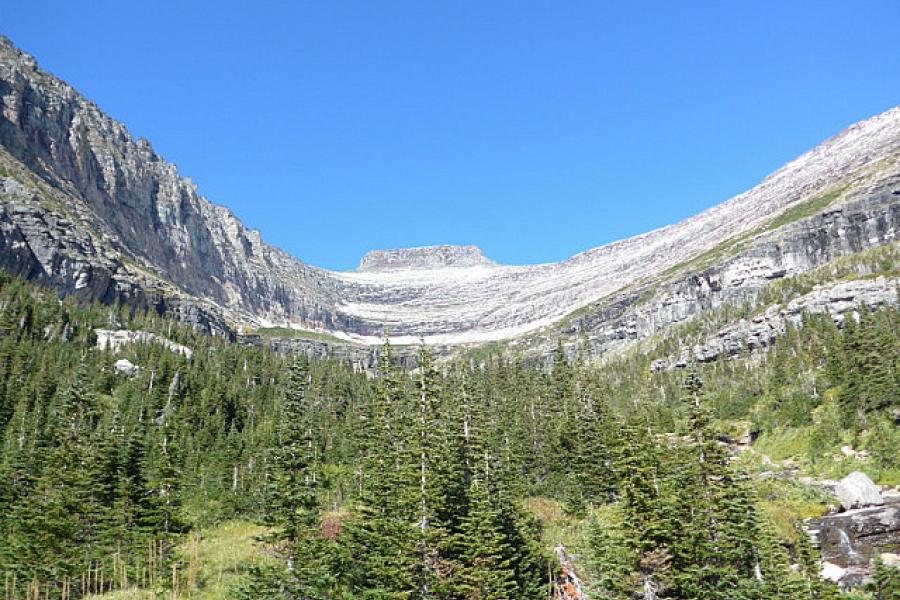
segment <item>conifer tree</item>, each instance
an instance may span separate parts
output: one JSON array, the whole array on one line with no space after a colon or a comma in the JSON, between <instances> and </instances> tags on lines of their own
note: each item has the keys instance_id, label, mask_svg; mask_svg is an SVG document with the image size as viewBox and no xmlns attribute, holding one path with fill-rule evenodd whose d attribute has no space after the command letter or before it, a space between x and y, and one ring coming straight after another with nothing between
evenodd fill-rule
<instances>
[{"instance_id":1,"label":"conifer tree","mask_svg":"<svg viewBox=\"0 0 900 600\"><path fill-rule=\"evenodd\" d=\"M570 474L566 499L569 510L577 514L583 514L586 508L612 501L615 497L617 489L616 468L614 461L615 447L614 430L617 426L613 419L607 401L597 386L588 381L584 370L580 368L578 381L579 397L579 408L577 416L572 425L573 448L567 468Z\"/></svg>"},{"instance_id":2,"label":"conifer tree","mask_svg":"<svg viewBox=\"0 0 900 600\"><path fill-rule=\"evenodd\" d=\"M795 558L798 568L798 577L793 584L788 586L789 597L807 600L837 600L839 594L836 586L820 578L819 574L820 568L819 558L812 547L806 530L799 523L795 523Z\"/></svg>"},{"instance_id":3,"label":"conifer tree","mask_svg":"<svg viewBox=\"0 0 900 600\"><path fill-rule=\"evenodd\" d=\"M277 416L276 443L270 465L270 478L267 502L266 522L276 529L268 538L280 552L285 564L282 569L256 569L244 585L234 590L232 595L238 598L320 598L327 584L322 568L326 557L323 540L319 536L320 499L318 490L321 479L316 453L318 441L314 428L313 409L309 396L310 374L306 357L297 357L290 364Z\"/></svg>"},{"instance_id":4,"label":"conifer tree","mask_svg":"<svg viewBox=\"0 0 900 600\"><path fill-rule=\"evenodd\" d=\"M451 546L451 535L464 509L465 495L465 464L458 437L454 435L454 422L442 401L442 391L439 385L440 378L431 351L423 345L419 351L417 391L418 399L414 446L418 457L419 494L416 525L417 531L416 549L417 559L414 569L417 586L411 598L443 597L453 585L445 573L452 572L454 559Z\"/></svg>"},{"instance_id":5,"label":"conifer tree","mask_svg":"<svg viewBox=\"0 0 900 600\"><path fill-rule=\"evenodd\" d=\"M468 511L463 521L460 536L462 548L462 558L467 566L464 587L467 597L495 600L512 600L517 597L516 576L510 556L513 550L508 546L501 527L501 515L483 474L476 474L469 487L469 504Z\"/></svg>"},{"instance_id":6,"label":"conifer tree","mask_svg":"<svg viewBox=\"0 0 900 600\"><path fill-rule=\"evenodd\" d=\"M286 542L288 547L287 564L289 571L296 567L295 553L301 540L307 544L315 537L318 521L317 477L314 453L315 440L312 429L312 409L306 394L309 384L309 373L305 357L295 359L290 366L278 416L277 443L271 463L271 488L268 502L269 508L267 519L269 523L278 528L277 536Z\"/></svg>"},{"instance_id":7,"label":"conifer tree","mask_svg":"<svg viewBox=\"0 0 900 600\"><path fill-rule=\"evenodd\" d=\"M872 581L869 587L874 595L875 600L897 600L900 596L900 568L887 566L879 553L873 560L872 569Z\"/></svg>"},{"instance_id":8,"label":"conifer tree","mask_svg":"<svg viewBox=\"0 0 900 600\"><path fill-rule=\"evenodd\" d=\"M365 455L362 468L362 482L358 500L358 517L346 525L339 543L344 548L343 567L347 587L363 597L379 600L402 598L416 587L413 561L416 554L416 534L414 514L419 487L415 468L419 461L410 462L409 448L404 445L398 424L406 398L395 366L390 345L385 343L379 357L380 377L377 384L378 389L367 415L364 438Z\"/></svg>"},{"instance_id":9,"label":"conifer tree","mask_svg":"<svg viewBox=\"0 0 900 600\"><path fill-rule=\"evenodd\" d=\"M21 498L13 509L14 519L18 526L20 561L40 566L39 571L43 577L58 578L75 574L82 553L96 541L96 524L94 520L99 510L94 492L94 472L92 468L90 438L95 427L97 404L88 379L88 365L82 360L74 375L63 390L56 397L51 409L50 438L55 441L29 495Z\"/></svg>"}]
</instances>

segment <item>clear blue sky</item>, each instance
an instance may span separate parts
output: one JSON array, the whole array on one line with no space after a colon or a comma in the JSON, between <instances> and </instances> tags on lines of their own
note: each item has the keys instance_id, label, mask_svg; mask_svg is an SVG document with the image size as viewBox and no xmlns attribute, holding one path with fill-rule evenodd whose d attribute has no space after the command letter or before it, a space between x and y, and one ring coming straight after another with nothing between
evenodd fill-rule
<instances>
[{"instance_id":1,"label":"clear blue sky","mask_svg":"<svg viewBox=\"0 0 900 600\"><path fill-rule=\"evenodd\" d=\"M794 1L715 2L479 1L169 2L6 0L0 3L0 29L48 70L68 81L193 179L211 201L228 206L249 226L261 229L265 239L314 264L337 269L353 268L367 249L448 243L480 245L494 260L516 264L559 260L582 250L679 220L747 189L771 171L848 125L900 103L900 2Z\"/></svg>"}]
</instances>

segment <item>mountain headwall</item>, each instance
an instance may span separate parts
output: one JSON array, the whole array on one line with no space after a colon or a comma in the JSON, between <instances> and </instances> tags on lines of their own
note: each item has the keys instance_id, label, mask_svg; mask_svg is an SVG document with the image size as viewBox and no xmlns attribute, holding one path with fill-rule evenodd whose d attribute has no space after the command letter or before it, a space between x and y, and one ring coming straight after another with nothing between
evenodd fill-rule
<instances>
[{"instance_id":1,"label":"mountain headwall","mask_svg":"<svg viewBox=\"0 0 900 600\"><path fill-rule=\"evenodd\" d=\"M623 340L642 337L719 304L753 296L768 280L805 271L836 257L894 240L900 225L900 107L853 126L770 175L753 189L677 224L590 250L554 265L506 266L493 263L474 247L443 246L372 252L354 272L333 272L313 267L265 243L258 232L247 228L227 209L210 203L170 164L67 84L40 69L34 59L0 37L0 267L88 300L131 303L174 315L209 330L230 335L241 329L278 326L325 332L356 343L377 343L386 329L396 341L456 344L506 339L548 331L567 336L588 334L595 348L602 351Z\"/></svg>"}]
</instances>

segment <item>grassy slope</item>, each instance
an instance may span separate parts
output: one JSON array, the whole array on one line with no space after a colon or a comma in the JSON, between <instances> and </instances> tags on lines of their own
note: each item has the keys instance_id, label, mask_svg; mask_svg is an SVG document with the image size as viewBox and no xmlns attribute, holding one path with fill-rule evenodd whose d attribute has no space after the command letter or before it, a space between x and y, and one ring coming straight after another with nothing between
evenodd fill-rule
<instances>
[{"instance_id":1,"label":"grassy slope","mask_svg":"<svg viewBox=\"0 0 900 600\"><path fill-rule=\"evenodd\" d=\"M168 591L164 594L167 598L179 600L213 600L225 598L229 587L241 578L249 566L262 564L270 560L263 547L255 538L265 532L264 528L245 521L229 521L208 529L199 530L181 542L177 550L179 558L178 592L174 596ZM152 590L134 589L128 591L103 594L87 597L92 600L140 600L158 598Z\"/></svg>"},{"instance_id":2,"label":"grassy slope","mask_svg":"<svg viewBox=\"0 0 900 600\"><path fill-rule=\"evenodd\" d=\"M351 344L352 342L347 341L326 333L307 330L296 329L285 327L262 327L251 332L266 338L306 339L326 342L334 344Z\"/></svg>"}]
</instances>

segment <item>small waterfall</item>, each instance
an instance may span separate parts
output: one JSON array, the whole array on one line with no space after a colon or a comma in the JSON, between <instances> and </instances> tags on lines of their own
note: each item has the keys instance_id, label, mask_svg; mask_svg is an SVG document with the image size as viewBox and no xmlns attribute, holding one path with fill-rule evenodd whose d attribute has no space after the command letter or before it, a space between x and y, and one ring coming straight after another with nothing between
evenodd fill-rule
<instances>
[{"instance_id":1,"label":"small waterfall","mask_svg":"<svg viewBox=\"0 0 900 600\"><path fill-rule=\"evenodd\" d=\"M845 550L848 556L853 556L858 555L856 551L853 547L852 543L847 533L843 528L839 528L838 531L840 537L839 546L844 550Z\"/></svg>"}]
</instances>

